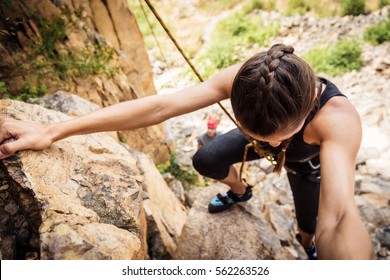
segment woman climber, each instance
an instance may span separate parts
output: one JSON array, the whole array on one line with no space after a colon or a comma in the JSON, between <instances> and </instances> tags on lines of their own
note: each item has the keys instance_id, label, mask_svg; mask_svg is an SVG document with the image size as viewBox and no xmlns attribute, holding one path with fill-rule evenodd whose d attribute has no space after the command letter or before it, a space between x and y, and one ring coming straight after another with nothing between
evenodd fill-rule
<instances>
[{"instance_id":1,"label":"woman climber","mask_svg":"<svg viewBox=\"0 0 390 280\"><path fill-rule=\"evenodd\" d=\"M308 254L309 258L316 258L316 250L320 259L373 259L373 252L370 237L360 218L354 199L354 189L355 161L362 137L361 123L357 111L335 85L328 80L316 77L309 65L293 53L293 46L275 45L266 52L258 53L244 63L227 68L206 81L169 95L157 95L120 103L68 121L46 125L23 122L3 117L0 122L0 160L8 157L18 151L27 149L42 150L59 140L70 136L105 131L121 131L153 125L179 115L191 112L229 98L239 127L215 139L198 150L193 159L194 166L202 175L210 177L228 185L231 189L225 194L219 194L210 201L209 212L214 213L225 210L233 205L251 199L251 187L241 180L233 164L240 161L246 145L251 142L255 149L247 152L247 160L267 157L276 164L275 169L278 173L284 166L293 193L298 229L298 239ZM3 142L12 137L15 141Z\"/></svg>"}]
</instances>

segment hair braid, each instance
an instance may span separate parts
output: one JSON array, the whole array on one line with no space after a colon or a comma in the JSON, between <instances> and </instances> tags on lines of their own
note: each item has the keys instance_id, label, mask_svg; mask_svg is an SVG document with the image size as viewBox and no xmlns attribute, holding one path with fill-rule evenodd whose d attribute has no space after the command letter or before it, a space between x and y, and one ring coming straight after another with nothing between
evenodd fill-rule
<instances>
[{"instance_id":1,"label":"hair braid","mask_svg":"<svg viewBox=\"0 0 390 280\"><path fill-rule=\"evenodd\" d=\"M282 45L274 45L272 48L267 51L267 54L264 61L268 66L269 70L269 76L271 80L275 77L275 72L278 67L280 64L282 57L287 53L293 54L294 48ZM288 140L283 141L280 146L281 146L281 151L277 156L277 162L274 168L274 172L280 173L285 162L286 158L286 151L288 147L291 140L292 139L288 139Z\"/></svg>"},{"instance_id":2,"label":"hair braid","mask_svg":"<svg viewBox=\"0 0 390 280\"><path fill-rule=\"evenodd\" d=\"M231 99L233 111L238 121L245 130L261 137L269 136L277 132L287 132L291 131L304 121L313 108L313 95L315 91L316 81L316 76L308 64L294 54L294 47L278 44L273 46L266 52L258 53L245 62L237 74L233 82ZM290 141L286 140L281 145L282 150L277 156L277 162L275 170L279 172L284 164L285 158L285 152Z\"/></svg>"}]
</instances>

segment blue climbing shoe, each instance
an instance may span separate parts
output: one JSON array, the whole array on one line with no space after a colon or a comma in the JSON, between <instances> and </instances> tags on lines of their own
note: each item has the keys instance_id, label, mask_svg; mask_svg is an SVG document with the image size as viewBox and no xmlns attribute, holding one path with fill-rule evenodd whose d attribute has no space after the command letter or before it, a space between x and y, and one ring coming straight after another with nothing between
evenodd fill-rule
<instances>
[{"instance_id":1,"label":"blue climbing shoe","mask_svg":"<svg viewBox=\"0 0 390 280\"><path fill-rule=\"evenodd\" d=\"M303 247L307 255L309 261L310 260L318 260L317 252L314 243L308 248ZM302 238L301 234L297 233L296 236L297 241L302 245Z\"/></svg>"},{"instance_id":2,"label":"blue climbing shoe","mask_svg":"<svg viewBox=\"0 0 390 280\"><path fill-rule=\"evenodd\" d=\"M253 186L248 185L244 194L243 195L239 195L235 194L230 190L224 195L218 193L217 196L212 199L208 207L209 214L210 213L215 213L223 211L229 208L236 203L241 202L243 202L249 200L252 196L252 190Z\"/></svg>"}]
</instances>

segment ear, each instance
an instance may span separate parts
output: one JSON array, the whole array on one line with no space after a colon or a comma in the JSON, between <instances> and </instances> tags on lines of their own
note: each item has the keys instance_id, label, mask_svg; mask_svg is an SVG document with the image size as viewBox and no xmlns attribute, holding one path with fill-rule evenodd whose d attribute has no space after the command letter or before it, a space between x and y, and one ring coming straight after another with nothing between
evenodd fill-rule
<instances>
[{"instance_id":1,"label":"ear","mask_svg":"<svg viewBox=\"0 0 390 280\"><path fill-rule=\"evenodd\" d=\"M314 92L312 101L314 102L318 96L319 92L318 94L318 87L316 87Z\"/></svg>"}]
</instances>

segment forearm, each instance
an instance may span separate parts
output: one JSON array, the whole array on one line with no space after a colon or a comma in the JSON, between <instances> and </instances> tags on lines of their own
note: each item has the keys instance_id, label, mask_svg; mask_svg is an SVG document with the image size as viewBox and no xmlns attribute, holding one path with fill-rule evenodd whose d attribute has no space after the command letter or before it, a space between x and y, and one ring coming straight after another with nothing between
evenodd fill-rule
<instances>
[{"instance_id":1,"label":"forearm","mask_svg":"<svg viewBox=\"0 0 390 280\"><path fill-rule=\"evenodd\" d=\"M346 259L350 260L355 259L373 259L373 250L371 240L369 235L356 210L351 213L346 213L337 219L329 222L319 221L319 226L316 232L316 244L318 251L318 255L320 259Z\"/></svg>"},{"instance_id":2,"label":"forearm","mask_svg":"<svg viewBox=\"0 0 390 280\"><path fill-rule=\"evenodd\" d=\"M209 82L204 82L173 94L165 95L155 95L135 100L124 102L107 107L79 118L50 126L51 138L55 141L74 135L85 134L106 131L114 131L129 130L157 124L162 122L170 118L196 110L213 104L228 97L226 89L222 90Z\"/></svg>"},{"instance_id":3,"label":"forearm","mask_svg":"<svg viewBox=\"0 0 390 280\"><path fill-rule=\"evenodd\" d=\"M161 122L165 120L162 115L160 106L157 100L157 96L146 97L146 98L119 103L96 111L84 116L67 121L50 125L48 131L53 142L70 136L107 131L117 131L134 129L153 125Z\"/></svg>"},{"instance_id":4,"label":"forearm","mask_svg":"<svg viewBox=\"0 0 390 280\"><path fill-rule=\"evenodd\" d=\"M355 159L360 146L362 136L359 116L354 108L344 99L334 100L334 107L328 107L329 113L319 123L319 131L321 142L320 146L321 178L320 196L316 235L315 239L318 250L319 259L373 259L373 252L370 237L360 217L359 211L356 206L354 194L355 178Z\"/></svg>"}]
</instances>

